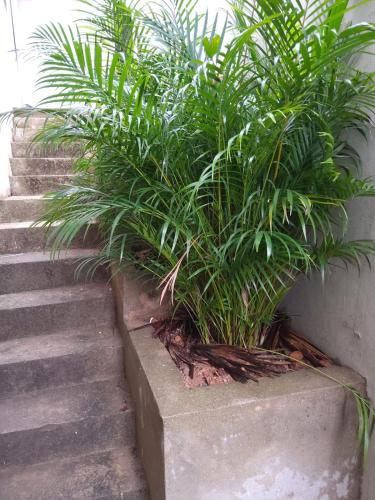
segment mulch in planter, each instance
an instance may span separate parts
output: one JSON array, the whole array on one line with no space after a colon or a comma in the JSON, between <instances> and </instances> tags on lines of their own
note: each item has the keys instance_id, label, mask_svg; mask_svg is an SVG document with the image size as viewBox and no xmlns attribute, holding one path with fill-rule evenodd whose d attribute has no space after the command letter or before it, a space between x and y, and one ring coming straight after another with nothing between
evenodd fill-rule
<instances>
[{"instance_id":1,"label":"mulch in planter","mask_svg":"<svg viewBox=\"0 0 375 500\"><path fill-rule=\"evenodd\" d=\"M154 334L164 344L170 355L182 374L186 387L191 388L237 381L244 383L250 380L257 382L261 377L276 377L288 372L304 369L306 365L319 368L331 366L332 362L329 358L306 339L295 332L291 329L289 319L281 313L277 313L273 324L261 332L261 348L250 349L222 344L202 344L194 331L191 322L186 315L180 315L176 317L153 322Z\"/></svg>"}]
</instances>

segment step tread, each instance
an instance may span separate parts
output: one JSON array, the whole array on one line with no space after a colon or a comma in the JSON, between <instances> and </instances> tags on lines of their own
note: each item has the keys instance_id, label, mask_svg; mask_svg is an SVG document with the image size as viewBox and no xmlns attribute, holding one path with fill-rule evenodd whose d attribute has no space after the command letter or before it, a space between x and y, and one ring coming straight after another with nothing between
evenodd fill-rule
<instances>
[{"instance_id":1,"label":"step tread","mask_svg":"<svg viewBox=\"0 0 375 500\"><path fill-rule=\"evenodd\" d=\"M4 230L21 229L26 229L31 227L34 223L34 221L22 221L18 222L10 222L0 223L0 230ZM36 227L41 227L40 225L36 225Z\"/></svg>"},{"instance_id":2,"label":"step tread","mask_svg":"<svg viewBox=\"0 0 375 500\"><path fill-rule=\"evenodd\" d=\"M32 194L41 194L50 191L55 191L61 188L61 185L69 184L69 186L75 177L75 174L63 173L65 174L32 174L11 176L9 177L11 192L13 195Z\"/></svg>"},{"instance_id":3,"label":"step tread","mask_svg":"<svg viewBox=\"0 0 375 500\"><path fill-rule=\"evenodd\" d=\"M55 288L51 289L37 290L28 291L2 295L0 297L0 311L4 310L29 308L47 305L65 303L75 301L84 301L92 299L103 298L111 292L107 285L99 283L89 283Z\"/></svg>"},{"instance_id":4,"label":"step tread","mask_svg":"<svg viewBox=\"0 0 375 500\"><path fill-rule=\"evenodd\" d=\"M22 141L11 141L14 142L28 144L32 144L41 145L49 147L64 147L62 148L71 147L77 147L77 143L78 145L80 144L76 142L74 143L64 144L59 146L55 144L48 144L41 142L36 142L30 141L30 139Z\"/></svg>"},{"instance_id":5,"label":"step tread","mask_svg":"<svg viewBox=\"0 0 375 500\"><path fill-rule=\"evenodd\" d=\"M51 252L34 251L36 252L29 252L14 254L4 254L0 255L0 265L12 265L22 263L49 262L51 261ZM78 259L88 257L94 255L98 253L98 249L71 249L69 250L63 250L55 260L63 260Z\"/></svg>"},{"instance_id":6,"label":"step tread","mask_svg":"<svg viewBox=\"0 0 375 500\"><path fill-rule=\"evenodd\" d=\"M25 467L16 467L0 472L0 499L5 500L49 500L53 499L88 500L144 500L148 498L146 485L139 461L133 448L129 447L119 449L107 450Z\"/></svg>"},{"instance_id":7,"label":"step tread","mask_svg":"<svg viewBox=\"0 0 375 500\"><path fill-rule=\"evenodd\" d=\"M38 195L39 194L35 195L30 194L26 195L14 195L3 198L0 201L5 201L10 202L14 201L15 202L19 201L38 200L44 199L44 196L40 194Z\"/></svg>"},{"instance_id":8,"label":"step tread","mask_svg":"<svg viewBox=\"0 0 375 500\"><path fill-rule=\"evenodd\" d=\"M91 267L99 253L98 249L89 248L87 249L75 249L63 250L52 256L49 250L8 254L0 254L0 295L9 294L26 291L45 289L53 289L57 287L71 286L86 283L108 283L109 279L109 274L107 269L103 266L98 266L95 270Z\"/></svg>"},{"instance_id":9,"label":"step tread","mask_svg":"<svg viewBox=\"0 0 375 500\"><path fill-rule=\"evenodd\" d=\"M51 243L47 240L46 230L41 223L37 224L33 221L21 219L21 220L10 222L0 222L0 233L3 232L0 236L0 254L21 253L25 253L31 251L42 251L47 248L51 248ZM93 221L87 228L83 230L75 237L70 246L73 248L90 248L97 247L100 242L97 226ZM52 226L59 226L58 222Z\"/></svg>"},{"instance_id":10,"label":"step tread","mask_svg":"<svg viewBox=\"0 0 375 500\"><path fill-rule=\"evenodd\" d=\"M74 158L70 157L36 157L32 158L24 157L10 158L11 175L16 177L27 176L48 175L66 175L72 173L72 169L74 164Z\"/></svg>"},{"instance_id":11,"label":"step tread","mask_svg":"<svg viewBox=\"0 0 375 500\"><path fill-rule=\"evenodd\" d=\"M36 142L32 142L25 137L23 137L23 141L21 137L16 140L13 139L11 143L11 149L13 158L25 157L32 158L41 158L48 157L46 158L57 157L71 157L75 158L81 155L82 151L82 146L76 144L66 145L48 145Z\"/></svg>"},{"instance_id":12,"label":"step tread","mask_svg":"<svg viewBox=\"0 0 375 500\"><path fill-rule=\"evenodd\" d=\"M68 423L84 419L122 413L131 410L130 397L124 382L116 377L105 380L96 381L70 386L64 386L56 388L40 390L7 399L0 400L0 434L12 433Z\"/></svg>"},{"instance_id":13,"label":"step tread","mask_svg":"<svg viewBox=\"0 0 375 500\"><path fill-rule=\"evenodd\" d=\"M0 200L0 223L21 222L30 219L35 220L39 218L45 209L45 200L42 195L27 195L25 196L10 196Z\"/></svg>"},{"instance_id":14,"label":"step tread","mask_svg":"<svg viewBox=\"0 0 375 500\"><path fill-rule=\"evenodd\" d=\"M76 174L72 174L64 173L62 174L35 174L15 175L17 176L12 175L11 178L16 179L27 179L34 178L42 180L52 178L52 179L57 178L57 179L62 178L71 178L76 177Z\"/></svg>"},{"instance_id":15,"label":"step tread","mask_svg":"<svg viewBox=\"0 0 375 500\"><path fill-rule=\"evenodd\" d=\"M53 358L65 356L78 353L86 353L92 350L117 349L122 346L121 338L113 328L103 326L95 328L82 328L65 330L45 335L25 337L0 342L0 365L6 365Z\"/></svg>"},{"instance_id":16,"label":"step tread","mask_svg":"<svg viewBox=\"0 0 375 500\"><path fill-rule=\"evenodd\" d=\"M37 157L22 156L18 157L10 158L11 162L15 161L16 162L20 161L21 160L25 160L33 162L37 162L41 160L44 161L46 161L44 160L56 162L54 161L60 161L69 162L74 161L78 158L71 156L59 156L47 157L49 156Z\"/></svg>"},{"instance_id":17,"label":"step tread","mask_svg":"<svg viewBox=\"0 0 375 500\"><path fill-rule=\"evenodd\" d=\"M36 228L43 228L43 223L36 223L35 221L31 221L25 220L27 221L6 222L0 223L0 230L13 229L27 229L32 227L33 226ZM97 227L97 223L95 221L89 223L90 226ZM60 222L56 222L51 225L53 226L57 226L61 223Z\"/></svg>"}]
</instances>

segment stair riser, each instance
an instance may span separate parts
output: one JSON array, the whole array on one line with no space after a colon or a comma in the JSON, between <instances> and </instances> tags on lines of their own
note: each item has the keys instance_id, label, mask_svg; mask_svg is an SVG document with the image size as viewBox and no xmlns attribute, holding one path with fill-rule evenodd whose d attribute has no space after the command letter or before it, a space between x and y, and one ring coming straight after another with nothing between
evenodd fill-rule
<instances>
[{"instance_id":1,"label":"stair riser","mask_svg":"<svg viewBox=\"0 0 375 500\"><path fill-rule=\"evenodd\" d=\"M0 365L0 398L6 398L34 391L57 387L70 384L77 384L91 380L114 376L123 373L123 347L103 346L95 349L89 349L84 353L74 353L47 358Z\"/></svg>"},{"instance_id":2,"label":"stair riser","mask_svg":"<svg viewBox=\"0 0 375 500\"><path fill-rule=\"evenodd\" d=\"M79 283L85 283L86 281L98 283L108 281L108 275L103 268L99 268L93 277L88 278L84 270L76 276L75 272L77 268L77 258L72 259L64 259L47 262L29 262L25 263L19 262L15 264L0 265L0 294L15 293L25 291L43 289L73 285Z\"/></svg>"},{"instance_id":3,"label":"stair riser","mask_svg":"<svg viewBox=\"0 0 375 500\"><path fill-rule=\"evenodd\" d=\"M26 127L27 128L21 127L15 127L13 130L12 137L13 141L24 141L31 140L36 134L36 133L40 131L36 128Z\"/></svg>"},{"instance_id":4,"label":"stair riser","mask_svg":"<svg viewBox=\"0 0 375 500\"><path fill-rule=\"evenodd\" d=\"M24 228L1 229L0 234L0 253L4 254L11 253L16 253L36 250L43 250L45 247L45 232L43 228L39 227L30 227Z\"/></svg>"},{"instance_id":5,"label":"stair riser","mask_svg":"<svg viewBox=\"0 0 375 500\"><path fill-rule=\"evenodd\" d=\"M41 144L33 144L29 142L26 141L22 142L12 142L11 146L12 150L12 154L14 158L20 158L28 157L33 158L72 157L79 156L81 151L81 147L76 145L67 146L61 147L48 147Z\"/></svg>"},{"instance_id":6,"label":"stair riser","mask_svg":"<svg viewBox=\"0 0 375 500\"><path fill-rule=\"evenodd\" d=\"M34 175L62 175L70 173L72 169L73 160L69 158L12 158L10 161L12 174L13 176Z\"/></svg>"},{"instance_id":7,"label":"stair riser","mask_svg":"<svg viewBox=\"0 0 375 500\"><path fill-rule=\"evenodd\" d=\"M43 211L43 207L45 206L45 200L41 199L19 200L8 200L0 200L0 223L13 222L20 222L28 220L35 220L39 218Z\"/></svg>"},{"instance_id":8,"label":"stair riser","mask_svg":"<svg viewBox=\"0 0 375 500\"><path fill-rule=\"evenodd\" d=\"M106 448L134 445L134 415L132 411L121 412L119 407L119 414L97 417L89 417L77 422L44 426L38 429L32 429L0 435L0 447L2 451L0 459L0 467L6 467L18 465L29 465L46 461L68 455L72 456L95 451Z\"/></svg>"},{"instance_id":9,"label":"stair riser","mask_svg":"<svg viewBox=\"0 0 375 500\"><path fill-rule=\"evenodd\" d=\"M31 227L26 228L0 229L0 254L17 253L21 253L31 251L39 251L49 247L46 244L45 230L40 227ZM82 234L73 241L71 248L94 248L98 243L99 239L98 234L95 228L89 231L86 237Z\"/></svg>"},{"instance_id":10,"label":"stair riser","mask_svg":"<svg viewBox=\"0 0 375 500\"><path fill-rule=\"evenodd\" d=\"M127 447L122 450L117 449L109 450L102 450L96 453L71 457L67 459L25 467L21 466L10 469L5 467L0 473L0 499L5 500L53 500L57 499L84 500L149 500L149 495L141 468L133 448Z\"/></svg>"},{"instance_id":11,"label":"stair riser","mask_svg":"<svg viewBox=\"0 0 375 500\"><path fill-rule=\"evenodd\" d=\"M14 117L13 122L13 127L16 128L25 129L23 128L29 129L33 129L37 130L42 128L46 122L46 116L37 116L35 115L28 118Z\"/></svg>"},{"instance_id":12,"label":"stair riser","mask_svg":"<svg viewBox=\"0 0 375 500\"><path fill-rule=\"evenodd\" d=\"M96 327L100 325L110 325L114 324L114 309L112 296L108 294L107 296L101 298L75 301L21 308L3 309L0 313L0 342L32 335L41 335L61 329L67 329L73 327Z\"/></svg>"},{"instance_id":13,"label":"stair riser","mask_svg":"<svg viewBox=\"0 0 375 500\"><path fill-rule=\"evenodd\" d=\"M13 196L34 195L44 194L49 192L58 190L63 185L71 183L72 178L67 176L50 176L46 175L44 176L14 176L10 177L10 181L11 193Z\"/></svg>"}]
</instances>

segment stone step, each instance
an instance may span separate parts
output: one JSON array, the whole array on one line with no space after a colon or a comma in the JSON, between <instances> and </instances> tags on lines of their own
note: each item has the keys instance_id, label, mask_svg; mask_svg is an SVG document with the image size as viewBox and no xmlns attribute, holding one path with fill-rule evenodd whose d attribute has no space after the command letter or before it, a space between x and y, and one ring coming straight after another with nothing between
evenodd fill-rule
<instances>
[{"instance_id":1,"label":"stone step","mask_svg":"<svg viewBox=\"0 0 375 500\"><path fill-rule=\"evenodd\" d=\"M141 466L133 448L127 447L122 449L105 450L98 452L26 467L19 466L6 469L0 471L0 499L6 500L145 500L149 498Z\"/></svg>"},{"instance_id":2,"label":"stone step","mask_svg":"<svg viewBox=\"0 0 375 500\"><path fill-rule=\"evenodd\" d=\"M69 184L75 175L26 175L24 176L12 176L9 178L10 182L11 194L15 196L34 194L42 194L59 189L63 185Z\"/></svg>"},{"instance_id":3,"label":"stone step","mask_svg":"<svg viewBox=\"0 0 375 500\"><path fill-rule=\"evenodd\" d=\"M25 117L14 117L13 120L13 128L20 128L39 129L43 127L46 122L46 115L40 115L34 114L33 116Z\"/></svg>"},{"instance_id":4,"label":"stone step","mask_svg":"<svg viewBox=\"0 0 375 500\"><path fill-rule=\"evenodd\" d=\"M0 223L0 254L24 252L30 251L43 250L46 246L45 241L46 237L44 228L40 226L33 226L33 221L29 221L25 222L20 222Z\"/></svg>"},{"instance_id":5,"label":"stone step","mask_svg":"<svg viewBox=\"0 0 375 500\"><path fill-rule=\"evenodd\" d=\"M68 330L62 330L46 335L25 337L4 342L0 342L0 399L33 391L62 386L69 384L77 384L94 379L102 379L117 376L123 372L123 345L120 335L113 329L108 327L76 328Z\"/></svg>"},{"instance_id":6,"label":"stone step","mask_svg":"<svg viewBox=\"0 0 375 500\"><path fill-rule=\"evenodd\" d=\"M34 226L31 220L26 222L22 222L0 223L0 254L21 253L44 250L47 247L45 229L40 226ZM96 225L92 224L88 232L82 232L72 243L72 248L80 248L84 247L93 248L98 245L99 239Z\"/></svg>"},{"instance_id":7,"label":"stone step","mask_svg":"<svg viewBox=\"0 0 375 500\"><path fill-rule=\"evenodd\" d=\"M30 335L40 335L61 329L84 326L89 327L98 327L102 325L114 325L114 307L111 289L106 284L91 284L79 285L42 290L37 290L8 294L0 296L0 342Z\"/></svg>"},{"instance_id":8,"label":"stone step","mask_svg":"<svg viewBox=\"0 0 375 500\"><path fill-rule=\"evenodd\" d=\"M123 380L112 378L107 380L90 382L79 385L69 386L34 392L17 397L0 400L0 447L1 451L0 468L18 465L27 465L43 462L61 457L76 455L104 449L125 446L133 446L135 442L134 415Z\"/></svg>"},{"instance_id":9,"label":"stone step","mask_svg":"<svg viewBox=\"0 0 375 500\"><path fill-rule=\"evenodd\" d=\"M12 141L11 146L12 154L14 158L22 157L39 158L45 157L49 158L54 157L75 157L80 155L82 148L79 144L75 144L62 146L47 146L40 143L33 143L29 141Z\"/></svg>"},{"instance_id":10,"label":"stone step","mask_svg":"<svg viewBox=\"0 0 375 500\"><path fill-rule=\"evenodd\" d=\"M12 133L12 140L16 142L19 141L25 141L30 140L39 132L43 125L43 122L40 127L31 127L27 125L26 127L14 127Z\"/></svg>"},{"instance_id":11,"label":"stone step","mask_svg":"<svg viewBox=\"0 0 375 500\"><path fill-rule=\"evenodd\" d=\"M108 274L103 267L99 267L92 277L91 273L88 277L85 269L77 275L76 270L80 262L93 256L98 252L93 249L78 249L76 250L68 250L61 252L59 256L52 260L49 252L35 252L16 254L10 254L0 255L0 295L40 289L45 289L57 287L68 286L88 281L101 282L107 281L109 277Z\"/></svg>"},{"instance_id":12,"label":"stone step","mask_svg":"<svg viewBox=\"0 0 375 500\"><path fill-rule=\"evenodd\" d=\"M45 202L42 195L27 196L11 196L0 200L0 223L22 222L28 220L36 220L42 213Z\"/></svg>"},{"instance_id":13,"label":"stone step","mask_svg":"<svg viewBox=\"0 0 375 500\"><path fill-rule=\"evenodd\" d=\"M10 161L12 176L37 175L63 175L71 172L74 159L68 157L64 158L54 157L56 158L11 158Z\"/></svg>"}]
</instances>

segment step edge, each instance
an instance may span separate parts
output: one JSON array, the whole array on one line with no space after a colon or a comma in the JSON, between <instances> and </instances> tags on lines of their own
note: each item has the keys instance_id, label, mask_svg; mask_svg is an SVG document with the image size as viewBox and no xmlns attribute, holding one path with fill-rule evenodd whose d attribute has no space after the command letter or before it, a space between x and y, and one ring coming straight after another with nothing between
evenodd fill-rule
<instances>
[{"instance_id":1,"label":"step edge","mask_svg":"<svg viewBox=\"0 0 375 500\"><path fill-rule=\"evenodd\" d=\"M23 179L36 178L40 179L49 178L72 178L78 176L75 174L30 174L28 175L14 175L10 176L10 179Z\"/></svg>"},{"instance_id":2,"label":"step edge","mask_svg":"<svg viewBox=\"0 0 375 500\"><path fill-rule=\"evenodd\" d=\"M56 258L52 259L51 256L51 252L35 251L23 252L15 254L0 254L0 266L9 266L19 264L49 263L53 264L56 263L78 259L82 257L87 257L94 256L99 254L99 250L94 248L87 249L74 249L62 250ZM34 259L30 258L34 255Z\"/></svg>"},{"instance_id":3,"label":"step edge","mask_svg":"<svg viewBox=\"0 0 375 500\"><path fill-rule=\"evenodd\" d=\"M67 418L52 422L35 422L28 427L22 427L10 429L2 429L0 426L0 436L10 436L14 434L26 433L38 431L45 432L57 427L87 421L91 421L105 417L110 417L122 415L130 419L135 413L134 407L130 402L131 398L127 387L121 387L123 397L119 398L117 394L113 399L112 403L115 407L118 403L119 408L104 408L95 415L71 415ZM37 407L37 398L45 396L49 393L57 393L69 389L73 391L77 391L76 400L80 400L78 392L81 388L86 388L90 385L100 384L102 382L111 382L112 378L107 379L66 386L52 387L38 391L29 392L12 397L4 398L0 400L0 406L5 407L8 401L16 402L21 399L26 400L31 399L35 400L35 410ZM121 408L121 405L127 405L127 408L124 412ZM16 416L17 410L14 409L13 415ZM33 409L32 404L29 408Z\"/></svg>"},{"instance_id":4,"label":"step edge","mask_svg":"<svg viewBox=\"0 0 375 500\"><path fill-rule=\"evenodd\" d=\"M15 162L24 161L24 160L28 161L37 162L41 160L46 161L54 161L52 162L59 161L68 162L77 160L77 158L76 157L60 156L62 157L55 156L57 157L30 157L26 156L22 157L21 156L19 157L11 157L10 159L11 163Z\"/></svg>"},{"instance_id":5,"label":"step edge","mask_svg":"<svg viewBox=\"0 0 375 500\"><path fill-rule=\"evenodd\" d=\"M36 201L43 200L46 198L42 195L38 194L34 195L30 194L31 195L18 195L8 196L4 198L0 198L0 203L4 201L8 202L25 201Z\"/></svg>"},{"instance_id":6,"label":"step edge","mask_svg":"<svg viewBox=\"0 0 375 500\"><path fill-rule=\"evenodd\" d=\"M43 307L53 305L69 303L84 302L102 298L104 300L112 296L112 289L105 283L79 283L75 285L35 290L31 290L0 295L0 311L15 311L21 309L29 309ZM50 297L54 297L54 301L47 301L47 299L36 304L35 303L27 305L25 301L30 297L43 296L43 292ZM59 293L73 291L74 292L73 296L66 300L59 298ZM16 305L11 307L6 303L13 299L21 299L23 298L23 302L18 300ZM81 297L78 289L86 289L88 293ZM88 292L93 291L93 296Z\"/></svg>"},{"instance_id":7,"label":"step edge","mask_svg":"<svg viewBox=\"0 0 375 500\"><path fill-rule=\"evenodd\" d=\"M11 465L5 468L0 468L0 478L4 475L12 475L16 476L23 472L27 469L31 470L41 468L47 465L53 466L61 463L68 462L72 460L77 460L81 457L95 457L93 456L106 453L117 452L131 458L132 468L137 472L139 471L139 477L137 477L137 489L134 488L125 490L125 492L138 491L138 489L147 489L147 483L143 472L138 454L134 455L134 451L136 451L136 445L122 445L120 446L109 446L101 450L96 450L86 453L62 457L55 457L49 460L32 464L26 466L18 465ZM97 496L90 500L99 500L103 497L103 500L108 500L108 497ZM139 461L138 466L135 462Z\"/></svg>"}]
</instances>

